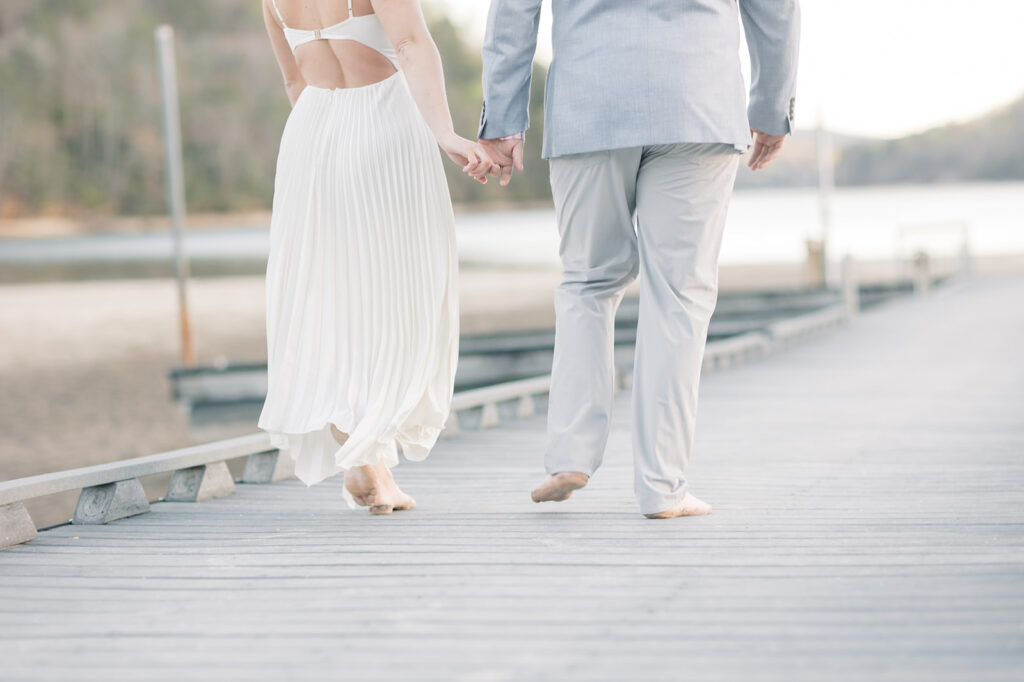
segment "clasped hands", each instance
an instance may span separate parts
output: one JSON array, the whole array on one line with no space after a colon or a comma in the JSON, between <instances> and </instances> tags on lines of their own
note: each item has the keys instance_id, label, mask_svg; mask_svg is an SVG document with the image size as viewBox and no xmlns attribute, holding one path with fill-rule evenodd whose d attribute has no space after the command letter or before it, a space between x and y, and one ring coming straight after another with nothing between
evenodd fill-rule
<instances>
[{"instance_id":1,"label":"clasped hands","mask_svg":"<svg viewBox=\"0 0 1024 682\"><path fill-rule=\"evenodd\" d=\"M485 139L475 142L453 134L440 141L441 147L450 158L461 167L464 172L482 184L486 184L488 176L499 177L500 186L507 186L512 176L514 170L523 171L523 139Z\"/></svg>"},{"instance_id":2,"label":"clasped hands","mask_svg":"<svg viewBox=\"0 0 1024 682\"><path fill-rule=\"evenodd\" d=\"M500 177L500 185L504 187L509 184L514 171L523 171L523 156L524 140L516 138L482 139L476 143L453 134L452 138L442 143L443 148L450 158L461 166L463 171L482 184L486 184L488 176ZM753 150L747 165L754 171L765 167L779 155L785 140L785 135L772 135L751 127L754 140Z\"/></svg>"}]
</instances>

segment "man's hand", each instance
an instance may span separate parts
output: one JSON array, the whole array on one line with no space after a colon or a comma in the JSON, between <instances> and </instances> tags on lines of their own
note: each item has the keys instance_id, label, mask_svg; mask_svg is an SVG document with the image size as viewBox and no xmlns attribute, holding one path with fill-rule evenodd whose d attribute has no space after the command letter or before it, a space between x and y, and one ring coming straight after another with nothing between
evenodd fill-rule
<instances>
[{"instance_id":1,"label":"man's hand","mask_svg":"<svg viewBox=\"0 0 1024 682\"><path fill-rule=\"evenodd\" d=\"M482 184L486 184L488 175L497 176L500 169L499 165L493 161L490 155L481 144L461 137L453 132L450 132L438 141L442 149L451 159L461 167L463 171Z\"/></svg>"},{"instance_id":2,"label":"man's hand","mask_svg":"<svg viewBox=\"0 0 1024 682\"><path fill-rule=\"evenodd\" d=\"M478 141L494 162L500 166L500 185L504 187L508 185L513 174L513 170L524 171L523 159L524 141L520 139L482 139Z\"/></svg>"},{"instance_id":3,"label":"man's hand","mask_svg":"<svg viewBox=\"0 0 1024 682\"><path fill-rule=\"evenodd\" d=\"M751 132L754 136L754 148L748 163L748 167L755 171L764 167L777 157L783 146L785 139L785 135L771 135L752 128ZM500 162L496 157L495 161Z\"/></svg>"}]
</instances>

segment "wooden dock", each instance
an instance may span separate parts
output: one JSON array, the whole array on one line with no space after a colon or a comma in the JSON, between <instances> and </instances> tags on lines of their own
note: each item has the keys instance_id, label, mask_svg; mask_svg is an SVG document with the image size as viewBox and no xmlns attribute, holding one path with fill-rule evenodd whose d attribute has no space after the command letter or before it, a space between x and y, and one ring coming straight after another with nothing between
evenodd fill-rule
<instances>
[{"instance_id":1,"label":"wooden dock","mask_svg":"<svg viewBox=\"0 0 1024 682\"><path fill-rule=\"evenodd\" d=\"M68 525L41 532L35 541L0 551L0 680L401 680L406 681L633 680L1021 680L1024 672L1024 277L966 280L884 306L744 365L705 376L691 479L693 490L716 507L708 518L645 521L633 502L627 391L620 395L606 462L589 487L564 504L533 505L527 493L542 475L543 415L443 440L425 464L402 464L395 475L419 503L417 510L381 518L346 509L338 478L308 489L298 481L239 486L231 496L196 504L160 502L149 513L100 526Z\"/></svg>"}]
</instances>

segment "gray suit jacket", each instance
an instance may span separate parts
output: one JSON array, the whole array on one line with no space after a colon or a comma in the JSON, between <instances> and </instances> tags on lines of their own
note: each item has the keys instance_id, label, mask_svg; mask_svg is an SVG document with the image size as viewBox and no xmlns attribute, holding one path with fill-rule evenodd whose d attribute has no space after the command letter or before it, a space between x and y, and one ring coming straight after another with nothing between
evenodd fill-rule
<instances>
[{"instance_id":1,"label":"gray suit jacket","mask_svg":"<svg viewBox=\"0 0 1024 682\"><path fill-rule=\"evenodd\" d=\"M771 134L790 134L793 113L800 20L798 0L553 0L553 56L545 87L545 129L542 158L625 147L686 142L727 142L744 151L751 142L750 126ZM480 138L498 138L527 130L529 91L542 0L491 0L483 54L484 105L479 128ZM751 90L748 107L739 59L740 26L737 10L742 20L751 58Z\"/></svg>"}]
</instances>

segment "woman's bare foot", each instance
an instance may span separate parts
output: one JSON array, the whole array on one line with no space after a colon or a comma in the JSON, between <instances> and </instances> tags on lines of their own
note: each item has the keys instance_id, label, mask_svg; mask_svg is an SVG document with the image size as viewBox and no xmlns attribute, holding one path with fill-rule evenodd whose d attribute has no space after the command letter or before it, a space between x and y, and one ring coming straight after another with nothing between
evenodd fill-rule
<instances>
[{"instance_id":1,"label":"woman's bare foot","mask_svg":"<svg viewBox=\"0 0 1024 682\"><path fill-rule=\"evenodd\" d=\"M344 485L358 505L368 507L371 514L389 514L395 510L407 510L415 507L415 501L399 489L387 466L382 463L375 465L366 465L349 469L345 473Z\"/></svg>"},{"instance_id":2,"label":"woman's bare foot","mask_svg":"<svg viewBox=\"0 0 1024 682\"><path fill-rule=\"evenodd\" d=\"M359 506L372 506L378 496L378 488L377 473L374 466L367 465L346 469L344 476L344 485Z\"/></svg>"},{"instance_id":3,"label":"woman's bare foot","mask_svg":"<svg viewBox=\"0 0 1024 682\"><path fill-rule=\"evenodd\" d=\"M558 472L548 477L542 484L532 491L531 496L534 502L555 501L563 501L569 499L573 491L583 487L589 482L589 476L579 472Z\"/></svg>"},{"instance_id":4,"label":"woman's bare foot","mask_svg":"<svg viewBox=\"0 0 1024 682\"><path fill-rule=\"evenodd\" d=\"M339 444L343 445L348 439L349 435L341 431L331 422L330 427L331 434Z\"/></svg>"},{"instance_id":5,"label":"woman's bare foot","mask_svg":"<svg viewBox=\"0 0 1024 682\"><path fill-rule=\"evenodd\" d=\"M382 462L377 465L381 478L386 480L391 493L391 497L394 501L393 508L396 510L406 510L414 508L416 505L415 500L400 489L393 477L391 470Z\"/></svg>"},{"instance_id":6,"label":"woman's bare foot","mask_svg":"<svg viewBox=\"0 0 1024 682\"><path fill-rule=\"evenodd\" d=\"M374 514L388 514L395 510L413 509L415 501L399 489L386 465L382 463L373 466L367 465L346 470L344 484L358 505L369 507L369 511ZM339 444L343 445L348 439L349 435L341 431L332 423L330 429L332 435Z\"/></svg>"},{"instance_id":7,"label":"woman's bare foot","mask_svg":"<svg viewBox=\"0 0 1024 682\"><path fill-rule=\"evenodd\" d=\"M674 507L666 511L644 515L648 518L655 519L665 519L686 516L705 515L711 513L712 509L711 505L703 501L688 492L681 501Z\"/></svg>"}]
</instances>

